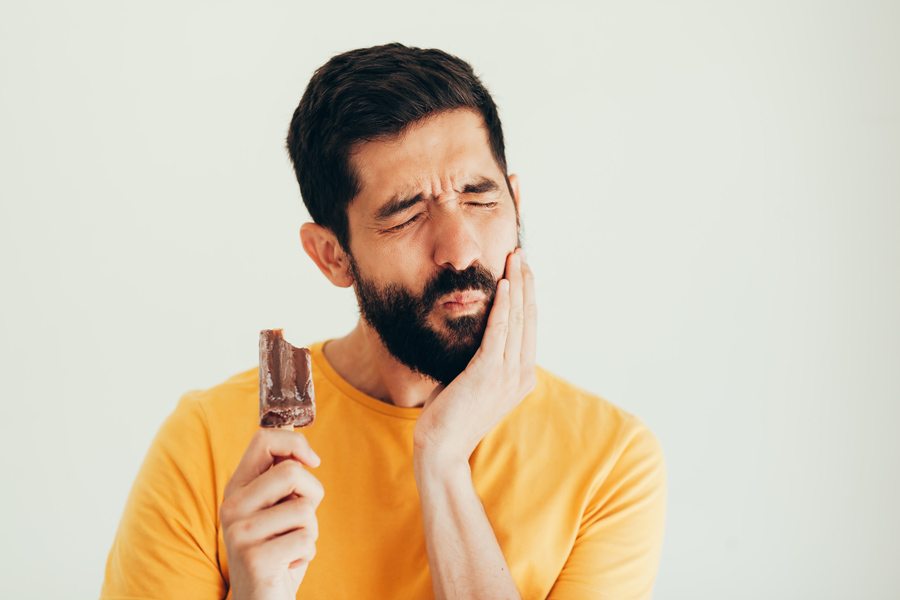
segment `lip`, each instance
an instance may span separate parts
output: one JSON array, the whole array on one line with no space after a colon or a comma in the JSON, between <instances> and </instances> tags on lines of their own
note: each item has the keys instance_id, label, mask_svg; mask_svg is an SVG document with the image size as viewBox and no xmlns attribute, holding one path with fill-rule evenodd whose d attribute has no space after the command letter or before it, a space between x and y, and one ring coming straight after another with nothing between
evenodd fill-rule
<instances>
[{"instance_id":1,"label":"lip","mask_svg":"<svg viewBox=\"0 0 900 600\"><path fill-rule=\"evenodd\" d=\"M442 297L439 301L439 305L444 309L454 313L463 313L472 312L479 309L484 300L486 300L486 296L484 292L476 290L466 290L468 291L456 292Z\"/></svg>"}]
</instances>

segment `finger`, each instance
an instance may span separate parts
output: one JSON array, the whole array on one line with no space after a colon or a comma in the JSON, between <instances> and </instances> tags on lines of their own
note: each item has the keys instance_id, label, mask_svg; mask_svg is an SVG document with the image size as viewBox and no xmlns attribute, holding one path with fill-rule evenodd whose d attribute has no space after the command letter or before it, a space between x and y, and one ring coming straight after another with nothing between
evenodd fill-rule
<instances>
[{"instance_id":1,"label":"finger","mask_svg":"<svg viewBox=\"0 0 900 600\"><path fill-rule=\"evenodd\" d=\"M294 568L312 560L316 552L315 539L310 531L302 529L297 530L278 536L253 548L250 560L254 563L262 565L280 564Z\"/></svg>"},{"instance_id":2,"label":"finger","mask_svg":"<svg viewBox=\"0 0 900 600\"><path fill-rule=\"evenodd\" d=\"M258 512L242 524L237 535L245 538L247 544L267 539L299 529L306 529L314 534L314 538L318 538L318 525L316 515L316 505L311 498L299 497Z\"/></svg>"},{"instance_id":3,"label":"finger","mask_svg":"<svg viewBox=\"0 0 900 600\"><path fill-rule=\"evenodd\" d=\"M524 368L533 369L535 364L537 328L537 306L536 301L534 275L527 261L524 251L520 251L522 262L522 274L524 282L523 297L523 307L525 319L522 340L521 362Z\"/></svg>"},{"instance_id":4,"label":"finger","mask_svg":"<svg viewBox=\"0 0 900 600\"><path fill-rule=\"evenodd\" d=\"M310 467L317 467L321 462L318 456L314 453L304 435L296 432L272 428L261 428L255 434L247 448L229 482L229 486L236 487L244 487L264 473L274 464L277 457L287 457L292 458Z\"/></svg>"},{"instance_id":5,"label":"finger","mask_svg":"<svg viewBox=\"0 0 900 600\"><path fill-rule=\"evenodd\" d=\"M235 493L232 504L238 507L236 511L239 516L244 516L275 505L281 500L293 494L301 497L310 499L317 507L324 495L324 489L320 482L298 462L293 460L289 460L278 464L249 484Z\"/></svg>"},{"instance_id":6,"label":"finger","mask_svg":"<svg viewBox=\"0 0 900 600\"><path fill-rule=\"evenodd\" d=\"M288 564L292 567L296 567L298 561L310 562L315 556L316 552L316 539L311 532L304 529L299 529L294 531L272 539L266 544L271 544L273 553L279 556L292 557Z\"/></svg>"},{"instance_id":7,"label":"finger","mask_svg":"<svg viewBox=\"0 0 900 600\"><path fill-rule=\"evenodd\" d=\"M510 283L508 279L501 279L498 283L495 294L493 305L489 314L484 336L480 347L476 356L483 358L491 357L501 359L504 351L508 329Z\"/></svg>"},{"instance_id":8,"label":"finger","mask_svg":"<svg viewBox=\"0 0 900 600\"><path fill-rule=\"evenodd\" d=\"M524 328L523 291L523 280L521 266L521 260L519 252L515 251L508 257L506 273L510 283L510 297L509 326L504 355L505 359L514 363L518 368L521 358L522 337Z\"/></svg>"}]
</instances>

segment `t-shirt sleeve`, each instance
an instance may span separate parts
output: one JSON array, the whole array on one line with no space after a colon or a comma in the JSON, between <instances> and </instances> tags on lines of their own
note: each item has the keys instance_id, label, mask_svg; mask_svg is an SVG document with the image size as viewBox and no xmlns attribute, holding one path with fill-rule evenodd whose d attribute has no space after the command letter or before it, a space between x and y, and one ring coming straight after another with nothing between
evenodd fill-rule
<instances>
[{"instance_id":1,"label":"t-shirt sleeve","mask_svg":"<svg viewBox=\"0 0 900 600\"><path fill-rule=\"evenodd\" d=\"M207 420L199 402L189 394L182 398L175 410L164 423L152 443L131 490L107 563L101 600L175 599L188 598L201 600L225 598L227 591L219 566L217 551L217 512L214 473Z\"/></svg>"},{"instance_id":2,"label":"t-shirt sleeve","mask_svg":"<svg viewBox=\"0 0 900 600\"><path fill-rule=\"evenodd\" d=\"M596 490L587 506L572 550L547 600L633 600L651 598L662 545L665 519L666 485L664 458L660 445L650 430L641 423L623 444L624 448L617 461L604 479L596 484Z\"/></svg>"}]
</instances>

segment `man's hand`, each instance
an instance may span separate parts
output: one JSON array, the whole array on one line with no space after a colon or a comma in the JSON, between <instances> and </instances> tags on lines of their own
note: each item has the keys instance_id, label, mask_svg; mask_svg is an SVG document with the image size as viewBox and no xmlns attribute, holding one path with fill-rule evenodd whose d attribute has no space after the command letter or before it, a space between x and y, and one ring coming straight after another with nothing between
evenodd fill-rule
<instances>
[{"instance_id":1,"label":"man's hand","mask_svg":"<svg viewBox=\"0 0 900 600\"><path fill-rule=\"evenodd\" d=\"M420 499L427 552L435 598L439 600L465 600L477 598L520 599L516 585L472 481L468 461L475 447L535 386L536 309L533 277L520 249L507 256L505 278L499 282L481 346L465 370L442 391L426 403L414 429L414 472Z\"/></svg>"},{"instance_id":2,"label":"man's hand","mask_svg":"<svg viewBox=\"0 0 900 600\"><path fill-rule=\"evenodd\" d=\"M495 426L533 390L536 382L535 362L537 309L535 301L533 274L524 259L524 252L519 248L507 257L505 277L499 282L481 346L467 367L456 379L434 398L426 403L415 427L414 438L416 453L439 453L442 458L452 462L467 461L477 445Z\"/></svg>"},{"instance_id":3,"label":"man's hand","mask_svg":"<svg viewBox=\"0 0 900 600\"><path fill-rule=\"evenodd\" d=\"M315 467L321 463L302 434L276 429L261 429L255 434L225 489L220 514L229 566L230 581L234 600L293 600L310 562L315 554L315 542L318 536L318 526L315 512L324 494L322 484L300 464Z\"/></svg>"}]
</instances>

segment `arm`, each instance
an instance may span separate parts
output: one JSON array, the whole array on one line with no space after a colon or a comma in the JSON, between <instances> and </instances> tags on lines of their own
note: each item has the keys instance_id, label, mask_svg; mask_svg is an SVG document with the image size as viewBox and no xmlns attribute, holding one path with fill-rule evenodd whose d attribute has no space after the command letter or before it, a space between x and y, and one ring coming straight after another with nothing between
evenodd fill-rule
<instances>
[{"instance_id":1,"label":"arm","mask_svg":"<svg viewBox=\"0 0 900 600\"><path fill-rule=\"evenodd\" d=\"M468 463L463 462L441 465L437 457L422 457L417 453L414 463L422 510L427 554L436 598L440 600L451 598L475 598L518 599L520 596L480 500L475 492Z\"/></svg>"},{"instance_id":2,"label":"arm","mask_svg":"<svg viewBox=\"0 0 900 600\"><path fill-rule=\"evenodd\" d=\"M536 319L533 278L520 250L508 256L505 277L499 282L481 347L463 373L426 405L416 424L414 435L414 470L420 498L428 559L436 598L460 600L477 598L520 599L520 595L473 484L468 460L478 443L534 388L536 377L534 364Z\"/></svg>"}]
</instances>

